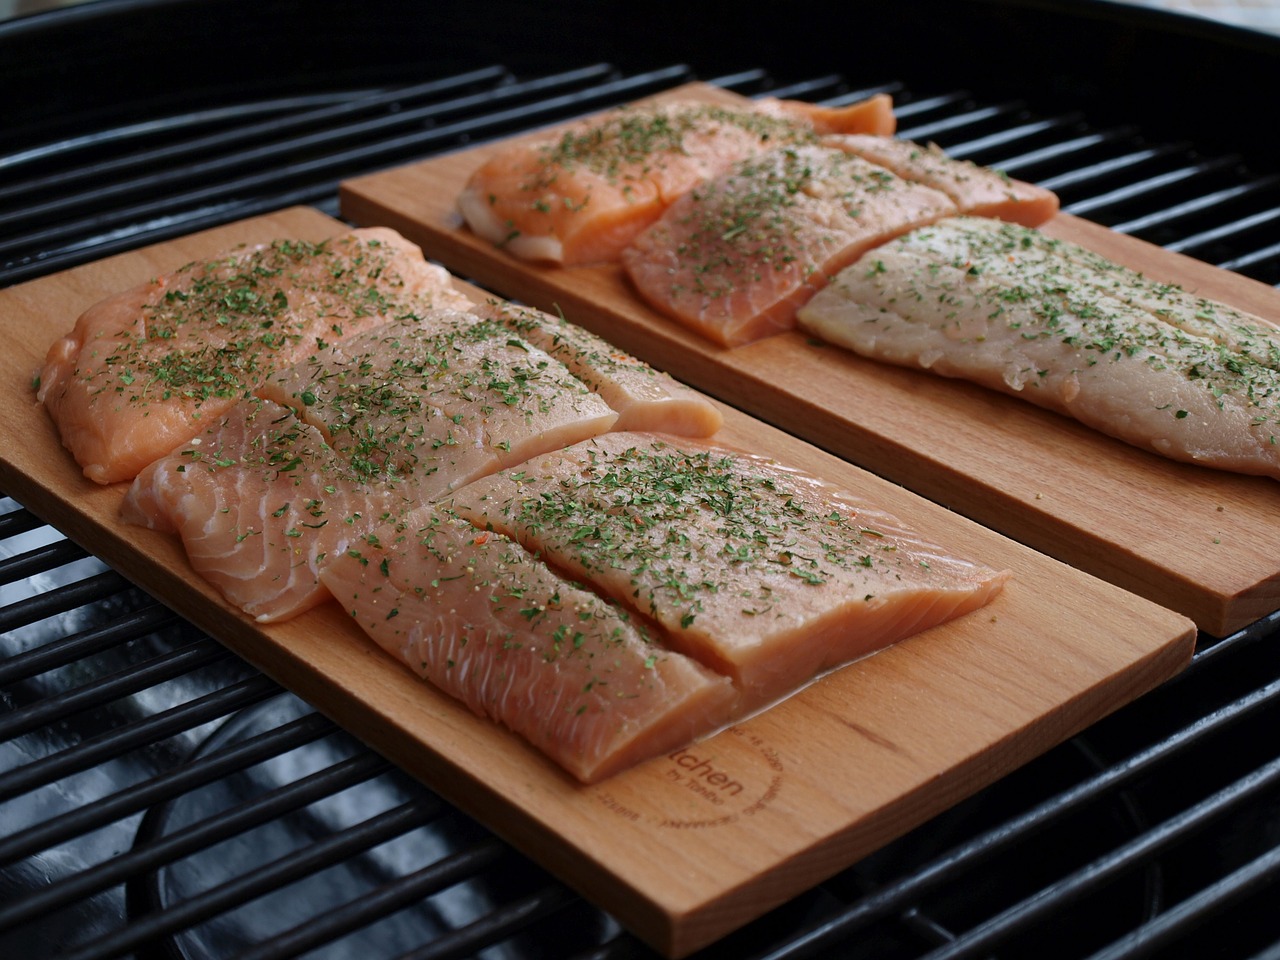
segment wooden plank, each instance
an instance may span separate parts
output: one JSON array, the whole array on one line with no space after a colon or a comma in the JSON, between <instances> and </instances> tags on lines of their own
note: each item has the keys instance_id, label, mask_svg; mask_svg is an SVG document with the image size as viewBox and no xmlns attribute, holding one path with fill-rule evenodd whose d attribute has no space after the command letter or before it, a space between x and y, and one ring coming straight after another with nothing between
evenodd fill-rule
<instances>
[{"instance_id":1,"label":"wooden plank","mask_svg":"<svg viewBox=\"0 0 1280 960\"><path fill-rule=\"evenodd\" d=\"M559 876L661 951L677 957L709 943L815 884L990 783L1177 672L1190 658L1195 631L1188 619L1035 552L734 410L726 409L725 441L770 454L844 486L862 489L932 538L962 554L1014 571L1009 588L990 607L830 674L775 707L693 747L652 761L593 787L581 787L523 742L430 688L364 638L334 603L287 623L264 627L233 610L191 573L176 539L121 524L116 515L125 486L100 487L84 479L63 448L30 386L46 349L96 299L197 258L213 256L237 244L287 236L319 240L343 227L313 210L294 209L162 244L0 292L8 348L0 359L0 487Z\"/></svg>"},{"instance_id":2,"label":"wooden plank","mask_svg":"<svg viewBox=\"0 0 1280 960\"><path fill-rule=\"evenodd\" d=\"M499 145L490 144L347 182L343 188L343 212L356 223L392 225L452 270L504 295L547 309L555 309L702 390L1044 552L1192 617L1205 631L1222 636L1280 607L1280 551L1275 530L1280 514L1280 486L1274 480L1231 475L1165 460L1096 433L1064 417L968 384L868 361L793 332L735 349L719 348L654 312L637 298L617 266L562 269L531 265L507 255L462 226L453 202L472 171ZM1161 279L1280 322L1280 293L1265 285L1062 214L1044 229ZM701 84L668 94L732 102L735 96Z\"/></svg>"}]
</instances>

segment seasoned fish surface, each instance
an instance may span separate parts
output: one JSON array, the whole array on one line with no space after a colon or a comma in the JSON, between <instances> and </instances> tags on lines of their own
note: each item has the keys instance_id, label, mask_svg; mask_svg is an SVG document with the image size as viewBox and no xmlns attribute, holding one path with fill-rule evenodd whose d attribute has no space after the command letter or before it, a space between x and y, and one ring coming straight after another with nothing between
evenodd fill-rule
<instances>
[{"instance_id":1,"label":"seasoned fish surface","mask_svg":"<svg viewBox=\"0 0 1280 960\"><path fill-rule=\"evenodd\" d=\"M843 272L798 314L802 329L865 356L969 380L1072 417L1104 433L1169 458L1227 470L1280 478L1280 330L1262 319L1193 296L1172 285L1156 283L1082 248L1019 226L972 218L954 218L912 233L870 253Z\"/></svg>"},{"instance_id":2,"label":"seasoned fish surface","mask_svg":"<svg viewBox=\"0 0 1280 960\"><path fill-rule=\"evenodd\" d=\"M673 646L734 679L749 707L758 707L791 692L821 672L982 606L998 593L1008 575L953 556L926 541L868 502L768 460L712 445L645 434L614 433L535 460L465 486L445 501L463 517L515 539L571 576L662 625Z\"/></svg>"},{"instance_id":3,"label":"seasoned fish surface","mask_svg":"<svg viewBox=\"0 0 1280 960\"><path fill-rule=\"evenodd\" d=\"M445 271L425 262L420 251L391 230L366 228L319 243L283 240L188 266L100 302L81 315L72 332L52 345L41 373L37 398L45 404L66 445L89 478L104 484L128 479L227 411L273 371L297 361L321 346L407 313L465 304Z\"/></svg>"},{"instance_id":4,"label":"seasoned fish surface","mask_svg":"<svg viewBox=\"0 0 1280 960\"><path fill-rule=\"evenodd\" d=\"M624 247L683 193L739 160L781 144L811 141L820 133L855 132L890 134L896 128L889 96L879 95L846 107L824 108L793 101L765 100L742 107L689 103L647 108L627 107L576 125L554 137L508 144L474 173L457 201L464 219L475 233L519 257L567 266L616 260Z\"/></svg>"}]
</instances>

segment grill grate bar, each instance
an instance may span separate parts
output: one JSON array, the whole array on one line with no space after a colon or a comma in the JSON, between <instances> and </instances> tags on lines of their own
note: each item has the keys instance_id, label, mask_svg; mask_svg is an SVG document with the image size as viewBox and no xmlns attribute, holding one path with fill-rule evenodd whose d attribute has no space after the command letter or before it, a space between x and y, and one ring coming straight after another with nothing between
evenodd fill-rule
<instances>
[{"instance_id":1,"label":"grill grate bar","mask_svg":"<svg viewBox=\"0 0 1280 960\"><path fill-rule=\"evenodd\" d=\"M1169 243L1166 248L1178 252L1186 252L1201 248L1229 237L1249 232L1260 226L1280 221L1280 207L1272 207L1209 230Z\"/></svg>"},{"instance_id":2,"label":"grill grate bar","mask_svg":"<svg viewBox=\"0 0 1280 960\"><path fill-rule=\"evenodd\" d=\"M1280 177L1271 176L1231 186L1227 188L1199 195L1188 200L1159 210L1155 210L1141 217L1111 226L1116 232L1132 233L1173 222L1200 212L1213 209L1228 202L1239 200L1270 190L1280 184ZM1167 248L1184 241L1172 241Z\"/></svg>"},{"instance_id":3,"label":"grill grate bar","mask_svg":"<svg viewBox=\"0 0 1280 960\"><path fill-rule=\"evenodd\" d=\"M974 158L999 148L1003 149L1023 141L1028 141L1046 134L1069 130L1082 122L1078 115L1072 114L1010 126L997 132L971 140L949 144L947 152L958 158ZM985 161L1009 172L1011 161ZM1057 152L1061 147L1054 147Z\"/></svg>"},{"instance_id":4,"label":"grill grate bar","mask_svg":"<svg viewBox=\"0 0 1280 960\"><path fill-rule=\"evenodd\" d=\"M242 953L239 960L271 960L296 956L309 949L317 947L474 876L491 867L510 852L498 839L490 837L476 842L466 849L453 854L326 913L323 918L313 920L267 940Z\"/></svg>"},{"instance_id":5,"label":"grill grate bar","mask_svg":"<svg viewBox=\"0 0 1280 960\"><path fill-rule=\"evenodd\" d=\"M1063 819L1130 786L1160 766L1175 762L1192 748L1280 702L1280 681L1273 682L1195 721L1152 746L1054 796L919 867L900 882L887 885L801 935L781 950L760 955L759 960L780 960L806 956L811 950L836 943L874 922L910 910L912 905L946 882L957 882L960 876Z\"/></svg>"},{"instance_id":6,"label":"grill grate bar","mask_svg":"<svg viewBox=\"0 0 1280 960\"><path fill-rule=\"evenodd\" d=\"M122 790L95 803L46 820L21 833L0 839L0 864L13 862L144 810L148 807L276 755L332 733L335 728L331 722L316 713L251 738L239 745L223 749L158 775L150 780Z\"/></svg>"},{"instance_id":7,"label":"grill grate bar","mask_svg":"<svg viewBox=\"0 0 1280 960\"><path fill-rule=\"evenodd\" d=\"M64 960L103 960L124 955L143 945L197 924L233 907L293 882L335 861L355 855L428 823L445 811L441 802L432 796L423 796L355 825L320 838L303 851L279 859L208 890L166 910L132 922L128 926L61 955Z\"/></svg>"},{"instance_id":8,"label":"grill grate bar","mask_svg":"<svg viewBox=\"0 0 1280 960\"><path fill-rule=\"evenodd\" d=\"M256 675L227 687L120 728L114 729L59 752L44 757L0 775L0 803L54 781L59 778L79 772L131 750L195 728L280 693L281 688L263 675Z\"/></svg>"},{"instance_id":9,"label":"grill grate bar","mask_svg":"<svg viewBox=\"0 0 1280 960\"><path fill-rule=\"evenodd\" d=\"M40 594L14 602L0 609L0 633L5 633L99 601L132 587L127 580L114 571L106 571L76 582L65 589Z\"/></svg>"},{"instance_id":10,"label":"grill grate bar","mask_svg":"<svg viewBox=\"0 0 1280 960\"><path fill-rule=\"evenodd\" d=\"M1179 151L1175 146L1170 145L1131 151L1085 167L1076 168L1065 174L1042 179L1040 184L1050 190L1059 191L1097 180L1116 175L1122 171L1156 160L1175 155Z\"/></svg>"},{"instance_id":11,"label":"grill grate bar","mask_svg":"<svg viewBox=\"0 0 1280 960\"><path fill-rule=\"evenodd\" d=\"M207 848L221 841L385 772L391 764L374 754L366 753L340 762L270 792L221 815L195 824L88 868L54 886L41 889L0 909L0 930L14 927L172 862L182 857Z\"/></svg>"},{"instance_id":12,"label":"grill grate bar","mask_svg":"<svg viewBox=\"0 0 1280 960\"><path fill-rule=\"evenodd\" d=\"M58 694L50 695L26 707L14 711L0 721L0 739L7 739L23 735L63 719L75 713L99 706L183 675L231 655L229 650L214 640L207 638Z\"/></svg>"},{"instance_id":13,"label":"grill grate bar","mask_svg":"<svg viewBox=\"0 0 1280 960\"><path fill-rule=\"evenodd\" d=\"M1223 269L1244 272L1256 266L1266 263L1271 263L1280 258L1280 241L1246 254L1219 261L1217 265Z\"/></svg>"},{"instance_id":14,"label":"grill grate bar","mask_svg":"<svg viewBox=\"0 0 1280 960\"><path fill-rule=\"evenodd\" d=\"M0 560L0 584L11 584L28 578L49 569L65 565L89 556L87 551L70 541L62 540L27 552Z\"/></svg>"},{"instance_id":15,"label":"grill grate bar","mask_svg":"<svg viewBox=\"0 0 1280 960\"><path fill-rule=\"evenodd\" d=\"M431 943L402 956L399 960L461 960L474 955L484 948L497 944L535 923L553 915L580 900L565 887L553 883L527 896L504 903L483 918L439 937Z\"/></svg>"},{"instance_id":16,"label":"grill grate bar","mask_svg":"<svg viewBox=\"0 0 1280 960\"><path fill-rule=\"evenodd\" d=\"M1129 201L1141 196L1152 194L1195 177L1233 166L1237 161L1232 158L1224 158L1214 161L1183 167L1156 175L1095 197L1070 204L1063 209L1081 216Z\"/></svg>"},{"instance_id":17,"label":"grill grate bar","mask_svg":"<svg viewBox=\"0 0 1280 960\"><path fill-rule=\"evenodd\" d=\"M141 148L109 160L79 160L77 155L102 147L102 137L81 137L50 144L20 159L29 161L73 163L69 168L39 174L21 182L0 186L0 201L29 196L31 192L55 189L65 193L71 186L88 181L99 182L120 171L155 170L211 150L232 151L265 138L274 140L324 124L335 124L346 118L401 106L402 102L441 95L460 88L485 83L498 84L511 77L502 67L488 67L436 81L342 99L298 112L271 111L268 120L241 124L176 142ZM183 126L206 126L211 118L199 113L184 123L177 117L141 128L124 128L113 140L145 142L158 129L169 134ZM15 158L0 159L0 168L16 166Z\"/></svg>"},{"instance_id":18,"label":"grill grate bar","mask_svg":"<svg viewBox=\"0 0 1280 960\"><path fill-rule=\"evenodd\" d=\"M1183 936L1196 928L1210 914L1219 913L1267 887L1272 886L1280 876L1280 847L1276 847L1240 869L1216 882L1092 956L1088 960L1119 960L1150 955L1153 951L1176 944Z\"/></svg>"},{"instance_id":19,"label":"grill grate bar","mask_svg":"<svg viewBox=\"0 0 1280 960\"><path fill-rule=\"evenodd\" d=\"M0 663L0 683L19 682L57 667L119 645L128 640L179 622L178 616L163 605L154 602L143 609L129 613L106 625L61 638L12 656Z\"/></svg>"},{"instance_id":20,"label":"grill grate bar","mask_svg":"<svg viewBox=\"0 0 1280 960\"><path fill-rule=\"evenodd\" d=\"M1024 109L1023 105L1014 103L974 108L952 116L916 126L906 127L898 131L898 135L903 138L918 141L942 140L945 134L985 122L1006 120L1009 116L1014 116Z\"/></svg>"},{"instance_id":21,"label":"grill grate bar","mask_svg":"<svg viewBox=\"0 0 1280 960\"><path fill-rule=\"evenodd\" d=\"M954 942L927 955L925 960L958 960L987 952L1014 935L1082 897L1107 885L1119 875L1186 838L1280 783L1280 759L1277 759L1166 822L1155 826L1142 836L1035 894L976 928L968 931ZM1263 856L1248 869L1261 871L1264 878L1279 867L1270 856Z\"/></svg>"}]
</instances>

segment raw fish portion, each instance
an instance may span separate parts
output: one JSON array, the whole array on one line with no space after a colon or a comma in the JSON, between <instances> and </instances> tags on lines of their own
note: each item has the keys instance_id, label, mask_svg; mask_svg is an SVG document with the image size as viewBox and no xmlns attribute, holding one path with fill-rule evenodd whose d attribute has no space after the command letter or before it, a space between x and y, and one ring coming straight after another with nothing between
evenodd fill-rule
<instances>
[{"instance_id":1,"label":"raw fish portion","mask_svg":"<svg viewBox=\"0 0 1280 960\"><path fill-rule=\"evenodd\" d=\"M799 314L802 327L812 334L872 358L971 380L1074 418L1106 434L1170 458L1233 471L1279 477L1280 330L1263 320L1192 296L1174 286L1158 284L1082 248L1015 225L971 218L953 218L910 234L871 253L841 274Z\"/></svg>"},{"instance_id":2,"label":"raw fish portion","mask_svg":"<svg viewBox=\"0 0 1280 960\"><path fill-rule=\"evenodd\" d=\"M946 193L955 203L960 214L995 218L1034 227L1047 222L1059 211L1058 197L1047 189L1009 177L1000 172L971 162L953 159L935 144L924 145L891 137L859 134L824 137L823 144L845 150L892 171L902 178L927 185Z\"/></svg>"},{"instance_id":3,"label":"raw fish portion","mask_svg":"<svg viewBox=\"0 0 1280 960\"><path fill-rule=\"evenodd\" d=\"M127 522L179 535L194 570L218 588L228 600L262 623L287 619L328 599L317 574L326 557L344 551L352 538L384 521L400 504L390 491L356 476L334 455L314 428L299 422L291 412L268 401L240 401L196 437L145 468L134 481L122 502L121 517Z\"/></svg>"},{"instance_id":4,"label":"raw fish portion","mask_svg":"<svg viewBox=\"0 0 1280 960\"><path fill-rule=\"evenodd\" d=\"M609 404L619 415L612 429L654 431L682 436L707 437L718 431L723 423L723 414L710 400L583 328L542 312L501 301L490 301L475 309L479 313L499 320L560 361L580 380Z\"/></svg>"},{"instance_id":5,"label":"raw fish portion","mask_svg":"<svg viewBox=\"0 0 1280 960\"><path fill-rule=\"evenodd\" d=\"M662 625L673 647L734 678L748 710L766 704L795 690L821 672L985 605L999 592L1008 575L953 556L926 541L858 495L837 490L774 461L699 442L639 434L612 433L464 486L445 502L474 523L512 537L562 571Z\"/></svg>"},{"instance_id":6,"label":"raw fish portion","mask_svg":"<svg viewBox=\"0 0 1280 960\"><path fill-rule=\"evenodd\" d=\"M696 103L624 108L574 125L562 133L508 144L474 173L458 199L459 209L472 231L516 256L566 266L616 260L623 248L681 194L737 161L780 144L809 142L819 133L861 132L891 134L896 128L889 96L878 95L847 107L827 108L791 101L769 100L739 107Z\"/></svg>"},{"instance_id":7,"label":"raw fish portion","mask_svg":"<svg viewBox=\"0 0 1280 960\"><path fill-rule=\"evenodd\" d=\"M655 643L643 625L592 593L569 583L513 541L425 506L398 523L378 529L325 566L321 575L326 586L379 646L476 712L514 730L581 781L593 782L715 730L727 721L737 698L728 680Z\"/></svg>"},{"instance_id":8,"label":"raw fish portion","mask_svg":"<svg viewBox=\"0 0 1280 960\"><path fill-rule=\"evenodd\" d=\"M358 473L401 485L407 500L430 500L461 483L546 450L568 445L610 429L618 416L554 358L498 322L461 311L436 311L402 318L326 348L270 379L261 393L297 410L302 417L319 428Z\"/></svg>"},{"instance_id":9,"label":"raw fish portion","mask_svg":"<svg viewBox=\"0 0 1280 960\"><path fill-rule=\"evenodd\" d=\"M795 327L795 313L832 275L869 249L901 233L955 212L955 205L939 190L905 181L885 169L837 149L813 146L779 149L741 163L727 173L696 188L676 203L623 253L623 265L639 293L658 310L725 347L739 346Z\"/></svg>"},{"instance_id":10,"label":"raw fish portion","mask_svg":"<svg viewBox=\"0 0 1280 960\"><path fill-rule=\"evenodd\" d=\"M299 360L323 342L339 339L402 314L463 303L444 270L426 263L420 251L391 230L366 228L321 243L281 240L188 266L100 302L81 315L72 332L52 345L40 376L37 398L45 404L67 446L90 478L103 484L127 479L222 415L274 370Z\"/></svg>"}]
</instances>

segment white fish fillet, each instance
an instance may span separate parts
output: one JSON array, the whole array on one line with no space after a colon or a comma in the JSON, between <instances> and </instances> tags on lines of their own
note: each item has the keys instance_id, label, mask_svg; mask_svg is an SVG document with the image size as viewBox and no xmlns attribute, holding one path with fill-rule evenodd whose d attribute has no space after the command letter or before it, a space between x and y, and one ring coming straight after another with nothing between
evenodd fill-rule
<instances>
[{"instance_id":1,"label":"white fish fillet","mask_svg":"<svg viewBox=\"0 0 1280 960\"><path fill-rule=\"evenodd\" d=\"M1156 283L1078 246L1014 225L973 218L951 218L907 235L865 255L799 312L802 329L868 357L979 383L1074 418L1106 434L1169 458L1226 470L1280 478L1280 329L1259 318L1195 297L1175 286Z\"/></svg>"}]
</instances>

